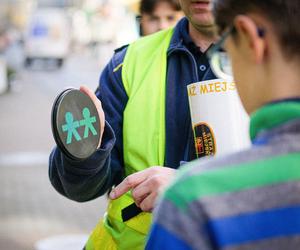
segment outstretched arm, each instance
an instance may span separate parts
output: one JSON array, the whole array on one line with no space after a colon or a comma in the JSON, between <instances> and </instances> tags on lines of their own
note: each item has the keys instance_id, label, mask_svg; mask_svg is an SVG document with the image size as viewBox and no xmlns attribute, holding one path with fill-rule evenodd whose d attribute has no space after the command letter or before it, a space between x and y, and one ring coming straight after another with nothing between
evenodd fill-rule
<instances>
[{"instance_id":1,"label":"outstretched arm","mask_svg":"<svg viewBox=\"0 0 300 250\"><path fill-rule=\"evenodd\" d=\"M121 66L118 70L114 70L117 66L121 64L125 56L126 48L115 54L111 61L106 67L101 75L100 84L95 94L101 102L105 115L106 122L105 123L101 144L97 152L87 159L83 161L75 161L64 155L56 146L50 155L49 164L49 177L52 184L59 193L73 200L83 202L100 196L108 191L113 185L118 183L122 180L123 174L123 144L122 135L123 113L125 107L128 99L121 80ZM81 91L88 92L89 90L83 88ZM89 92L88 94L93 95Z\"/></svg>"}]
</instances>

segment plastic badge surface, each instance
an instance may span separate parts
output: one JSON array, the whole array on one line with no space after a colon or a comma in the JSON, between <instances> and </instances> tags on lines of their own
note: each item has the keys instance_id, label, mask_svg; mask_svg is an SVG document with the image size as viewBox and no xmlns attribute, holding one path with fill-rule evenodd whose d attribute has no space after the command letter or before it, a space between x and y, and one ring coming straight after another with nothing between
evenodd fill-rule
<instances>
[{"instance_id":1,"label":"plastic badge surface","mask_svg":"<svg viewBox=\"0 0 300 250\"><path fill-rule=\"evenodd\" d=\"M65 154L74 159L83 160L92 155L97 149L100 138L100 121L96 107L90 98L82 92L76 89L67 89L60 94L55 101L52 110L52 130L54 138L58 146Z\"/></svg>"}]
</instances>

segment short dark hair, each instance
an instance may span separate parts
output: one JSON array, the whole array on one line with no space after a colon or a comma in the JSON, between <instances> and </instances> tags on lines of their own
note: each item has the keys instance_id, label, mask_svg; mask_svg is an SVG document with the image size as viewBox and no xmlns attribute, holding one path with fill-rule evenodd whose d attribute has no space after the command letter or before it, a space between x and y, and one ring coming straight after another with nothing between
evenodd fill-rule
<instances>
[{"instance_id":1,"label":"short dark hair","mask_svg":"<svg viewBox=\"0 0 300 250\"><path fill-rule=\"evenodd\" d=\"M179 11L181 10L181 8L178 0L141 0L140 5L140 14L152 14L157 4L161 2L169 3L174 10Z\"/></svg>"},{"instance_id":2,"label":"short dark hair","mask_svg":"<svg viewBox=\"0 0 300 250\"><path fill-rule=\"evenodd\" d=\"M262 15L272 23L280 44L283 49L283 53L288 56L295 56L300 57L300 29L299 25L300 9L300 0L214 0L214 5L213 10L218 27L221 32L233 23L234 19L237 15L251 13L257 13Z\"/></svg>"}]
</instances>

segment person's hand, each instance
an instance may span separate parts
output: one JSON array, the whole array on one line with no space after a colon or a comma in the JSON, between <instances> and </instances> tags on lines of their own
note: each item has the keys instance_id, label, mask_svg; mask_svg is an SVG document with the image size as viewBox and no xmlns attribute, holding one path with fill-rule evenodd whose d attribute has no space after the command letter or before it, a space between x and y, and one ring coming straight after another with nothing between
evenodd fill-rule
<instances>
[{"instance_id":1,"label":"person's hand","mask_svg":"<svg viewBox=\"0 0 300 250\"><path fill-rule=\"evenodd\" d=\"M146 212L151 212L154 207L155 201L161 189L168 185L174 176L176 170L170 168L158 166L154 166L133 174L127 177L117 186L113 189L109 195L111 199L116 199L130 190L132 190L131 192L136 205Z\"/></svg>"},{"instance_id":2,"label":"person's hand","mask_svg":"<svg viewBox=\"0 0 300 250\"><path fill-rule=\"evenodd\" d=\"M105 116L103 111L101 102L100 101L97 97L93 91L86 86L80 86L80 91L81 91L90 97L95 105L97 109L99 118L100 118L100 138L99 143L97 148L99 148L101 144L103 132L104 132L105 122Z\"/></svg>"}]
</instances>

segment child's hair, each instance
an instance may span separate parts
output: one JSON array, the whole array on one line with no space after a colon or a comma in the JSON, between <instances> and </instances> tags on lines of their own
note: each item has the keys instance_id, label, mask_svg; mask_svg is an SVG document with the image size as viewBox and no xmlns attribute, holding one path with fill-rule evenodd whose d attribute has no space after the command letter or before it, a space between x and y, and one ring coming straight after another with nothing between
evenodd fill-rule
<instances>
[{"instance_id":1,"label":"child's hair","mask_svg":"<svg viewBox=\"0 0 300 250\"><path fill-rule=\"evenodd\" d=\"M141 0L140 5L140 14L152 14L157 4L161 2L169 3L174 10L179 11L181 10L180 4L179 4L178 0Z\"/></svg>"},{"instance_id":2,"label":"child's hair","mask_svg":"<svg viewBox=\"0 0 300 250\"><path fill-rule=\"evenodd\" d=\"M278 38L279 43L283 49L283 53L289 58L297 57L300 58L300 30L299 26L300 8L300 0L214 0L214 12L217 24L221 32L232 24L236 16L242 14L257 13L268 19L273 24L273 28Z\"/></svg>"}]
</instances>

